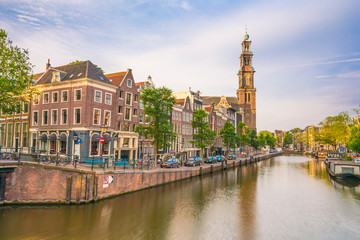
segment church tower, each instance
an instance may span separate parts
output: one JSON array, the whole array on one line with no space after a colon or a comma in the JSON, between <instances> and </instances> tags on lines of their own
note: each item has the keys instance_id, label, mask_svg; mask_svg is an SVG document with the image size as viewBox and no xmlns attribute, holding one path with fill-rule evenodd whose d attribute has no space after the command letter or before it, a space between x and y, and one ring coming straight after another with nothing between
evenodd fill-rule
<instances>
[{"instance_id":1,"label":"church tower","mask_svg":"<svg viewBox=\"0 0 360 240\"><path fill-rule=\"evenodd\" d=\"M255 71L252 65L252 59L253 55L251 51L251 42L249 39L249 35L246 31L242 45L242 52L240 56L240 69L237 74L239 79L239 87L237 91L237 96L238 102L243 110L243 119L242 121L246 123L246 126L252 129L256 129L256 89L254 86L254 75Z\"/></svg>"}]
</instances>

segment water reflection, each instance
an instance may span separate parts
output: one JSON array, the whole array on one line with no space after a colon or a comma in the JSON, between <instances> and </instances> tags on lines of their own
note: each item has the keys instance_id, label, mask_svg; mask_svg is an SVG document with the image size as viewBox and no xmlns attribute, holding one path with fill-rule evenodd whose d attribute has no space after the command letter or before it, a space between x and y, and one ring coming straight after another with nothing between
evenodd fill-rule
<instances>
[{"instance_id":1,"label":"water reflection","mask_svg":"<svg viewBox=\"0 0 360 240\"><path fill-rule=\"evenodd\" d=\"M303 156L282 156L264 162L216 173L130 194L88 205L49 207L0 207L0 239L354 239L359 236L360 208L359 185L349 186L329 178L322 163Z\"/></svg>"}]
</instances>

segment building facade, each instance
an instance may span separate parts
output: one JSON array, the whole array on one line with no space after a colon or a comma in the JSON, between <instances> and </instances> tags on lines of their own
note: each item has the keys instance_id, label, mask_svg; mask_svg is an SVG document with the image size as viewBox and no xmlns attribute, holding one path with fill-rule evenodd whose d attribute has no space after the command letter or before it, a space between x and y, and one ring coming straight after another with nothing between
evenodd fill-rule
<instances>
[{"instance_id":1,"label":"building facade","mask_svg":"<svg viewBox=\"0 0 360 240\"><path fill-rule=\"evenodd\" d=\"M38 98L31 102L30 133L30 142L32 147L42 154L66 154L79 156L81 159L93 156L109 156L112 154L114 134L115 134L116 124L112 115L115 111L113 102L116 96L117 87L112 84L102 73L102 72L89 61L85 61L52 68L49 63L46 71L37 81L35 85L41 94ZM104 137L104 144L100 143L100 137Z\"/></svg>"}]
</instances>

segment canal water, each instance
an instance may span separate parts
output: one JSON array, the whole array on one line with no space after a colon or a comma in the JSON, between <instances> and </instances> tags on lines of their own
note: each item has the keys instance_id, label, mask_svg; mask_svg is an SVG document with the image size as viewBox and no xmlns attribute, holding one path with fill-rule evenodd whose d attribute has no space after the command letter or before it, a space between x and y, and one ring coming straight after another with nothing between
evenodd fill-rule
<instances>
[{"instance_id":1,"label":"canal water","mask_svg":"<svg viewBox=\"0 0 360 240\"><path fill-rule=\"evenodd\" d=\"M94 204L74 206L42 206L0 207L0 239L138 239L282 239L360 239L360 185L356 182L337 182L329 178L323 163L305 156L281 156L254 164L211 174L182 181L98 202Z\"/></svg>"}]
</instances>

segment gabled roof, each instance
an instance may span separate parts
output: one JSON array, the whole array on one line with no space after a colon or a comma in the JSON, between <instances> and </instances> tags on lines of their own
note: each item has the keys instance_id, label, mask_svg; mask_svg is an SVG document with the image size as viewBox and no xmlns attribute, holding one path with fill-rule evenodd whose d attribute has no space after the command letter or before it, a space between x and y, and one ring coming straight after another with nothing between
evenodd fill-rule
<instances>
[{"instance_id":1,"label":"gabled roof","mask_svg":"<svg viewBox=\"0 0 360 240\"><path fill-rule=\"evenodd\" d=\"M112 84L117 85L115 86L120 86L120 85L127 73L127 71L122 71L124 72L120 72L108 74L104 75L110 80L111 80Z\"/></svg>"},{"instance_id":2,"label":"gabled roof","mask_svg":"<svg viewBox=\"0 0 360 240\"><path fill-rule=\"evenodd\" d=\"M219 96L202 96L203 105L211 105L211 103L214 103L216 107L217 104L218 105L221 99L221 97ZM239 111L240 109L240 105L238 103L238 99L235 97L226 97L226 100L229 104L234 110Z\"/></svg>"},{"instance_id":3,"label":"gabled roof","mask_svg":"<svg viewBox=\"0 0 360 240\"><path fill-rule=\"evenodd\" d=\"M41 73L33 74L33 80L36 81L45 73L43 72Z\"/></svg>"},{"instance_id":4,"label":"gabled roof","mask_svg":"<svg viewBox=\"0 0 360 240\"><path fill-rule=\"evenodd\" d=\"M77 63L51 68L50 68L40 77L36 83L37 84L47 84L52 83L53 72L61 72L65 74L66 75L62 77L61 82L66 81L70 81L83 78L86 78L98 81L105 83L111 84L111 83L100 70L96 67L89 61L83 61Z\"/></svg>"}]
</instances>

